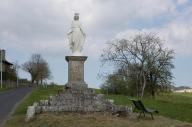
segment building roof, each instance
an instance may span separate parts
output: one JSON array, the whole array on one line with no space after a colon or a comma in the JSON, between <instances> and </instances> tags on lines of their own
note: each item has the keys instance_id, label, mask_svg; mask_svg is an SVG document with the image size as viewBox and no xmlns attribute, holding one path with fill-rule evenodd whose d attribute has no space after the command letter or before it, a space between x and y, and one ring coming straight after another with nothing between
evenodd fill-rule
<instances>
[{"instance_id":1,"label":"building roof","mask_svg":"<svg viewBox=\"0 0 192 127\"><path fill-rule=\"evenodd\" d=\"M8 60L3 60L3 63L10 65L14 65L13 64L7 61Z\"/></svg>"}]
</instances>

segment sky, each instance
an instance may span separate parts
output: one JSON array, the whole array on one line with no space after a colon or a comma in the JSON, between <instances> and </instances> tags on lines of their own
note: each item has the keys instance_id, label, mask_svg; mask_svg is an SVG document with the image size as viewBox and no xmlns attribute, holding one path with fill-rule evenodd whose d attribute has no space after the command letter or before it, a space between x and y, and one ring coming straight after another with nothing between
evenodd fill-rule
<instances>
[{"instance_id":1,"label":"sky","mask_svg":"<svg viewBox=\"0 0 192 127\"><path fill-rule=\"evenodd\" d=\"M85 64L85 82L91 87L98 88L104 81L100 74L113 72L113 68L109 66L102 67L99 59L103 50L107 45L106 43L117 38L127 38L139 33L156 33L164 42L166 47L175 51L175 57L174 62L175 68L173 71L174 77L173 81L176 86L180 86L183 85L192 87L192 79L191 77L192 67L192 1L191 0L0 0L0 48L6 49L7 60L11 62L17 62L21 65L28 60L33 53L39 53L46 59L49 64L52 74L52 78L48 82L55 82L62 85L67 83L68 76L67 73L68 65L65 60L65 56L71 55L67 38L67 32L70 30L71 22L75 13L79 13L81 22L86 35L86 39L82 55L89 56ZM26 78L30 79L30 75L20 69L19 74L20 78Z\"/></svg>"}]
</instances>

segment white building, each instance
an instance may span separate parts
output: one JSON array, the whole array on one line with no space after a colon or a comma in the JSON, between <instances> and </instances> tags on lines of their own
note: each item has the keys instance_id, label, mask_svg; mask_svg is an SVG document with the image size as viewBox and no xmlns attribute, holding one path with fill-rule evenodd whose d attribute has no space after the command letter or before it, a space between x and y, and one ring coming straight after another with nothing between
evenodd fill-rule
<instances>
[{"instance_id":1,"label":"white building","mask_svg":"<svg viewBox=\"0 0 192 127\"><path fill-rule=\"evenodd\" d=\"M174 90L174 92L179 93L192 93L192 88L188 89L186 89Z\"/></svg>"}]
</instances>

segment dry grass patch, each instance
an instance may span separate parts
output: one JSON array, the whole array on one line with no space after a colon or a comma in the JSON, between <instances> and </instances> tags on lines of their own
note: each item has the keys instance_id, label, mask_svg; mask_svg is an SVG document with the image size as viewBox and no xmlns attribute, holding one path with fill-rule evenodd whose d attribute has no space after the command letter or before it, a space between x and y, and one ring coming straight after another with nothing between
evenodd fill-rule
<instances>
[{"instance_id":1,"label":"dry grass patch","mask_svg":"<svg viewBox=\"0 0 192 127\"><path fill-rule=\"evenodd\" d=\"M89 114L69 113L44 113L36 116L34 119L27 123L24 120L24 115L22 115L12 116L7 122L5 127L192 127L192 124L171 119L160 116L156 116L154 121L150 119L152 118L148 117L139 119L138 120L135 114L133 114L130 116L123 118L113 116L109 115L100 114L100 113Z\"/></svg>"}]
</instances>

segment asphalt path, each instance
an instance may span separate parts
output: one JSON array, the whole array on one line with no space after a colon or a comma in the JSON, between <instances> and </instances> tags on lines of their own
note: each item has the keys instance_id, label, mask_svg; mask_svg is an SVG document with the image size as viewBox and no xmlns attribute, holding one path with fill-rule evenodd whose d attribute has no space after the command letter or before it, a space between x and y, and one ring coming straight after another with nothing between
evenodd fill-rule
<instances>
[{"instance_id":1,"label":"asphalt path","mask_svg":"<svg viewBox=\"0 0 192 127\"><path fill-rule=\"evenodd\" d=\"M24 88L18 88L9 90L4 92L0 92L0 127L3 127L3 124L6 120L10 114L14 109L16 105L17 104L30 92L31 92L33 88L31 87L26 87Z\"/></svg>"}]
</instances>

